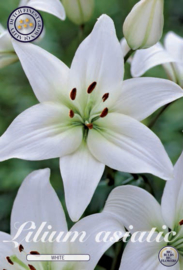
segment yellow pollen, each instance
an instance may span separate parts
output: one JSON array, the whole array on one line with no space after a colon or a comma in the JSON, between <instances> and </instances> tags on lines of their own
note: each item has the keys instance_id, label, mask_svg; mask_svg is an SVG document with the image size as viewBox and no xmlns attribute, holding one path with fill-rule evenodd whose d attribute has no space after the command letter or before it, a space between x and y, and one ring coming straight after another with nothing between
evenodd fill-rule
<instances>
[{"instance_id":1,"label":"yellow pollen","mask_svg":"<svg viewBox=\"0 0 183 270\"><path fill-rule=\"evenodd\" d=\"M31 20L27 19L24 21L28 22Z\"/></svg>"},{"instance_id":2,"label":"yellow pollen","mask_svg":"<svg viewBox=\"0 0 183 270\"><path fill-rule=\"evenodd\" d=\"M32 27L33 27L33 23L30 23L29 26Z\"/></svg>"},{"instance_id":3,"label":"yellow pollen","mask_svg":"<svg viewBox=\"0 0 183 270\"><path fill-rule=\"evenodd\" d=\"M28 25L24 24L24 28L27 28L27 26Z\"/></svg>"},{"instance_id":4,"label":"yellow pollen","mask_svg":"<svg viewBox=\"0 0 183 270\"><path fill-rule=\"evenodd\" d=\"M19 24L18 29L22 29L22 26L20 25Z\"/></svg>"},{"instance_id":5,"label":"yellow pollen","mask_svg":"<svg viewBox=\"0 0 183 270\"><path fill-rule=\"evenodd\" d=\"M20 20L20 22L22 25L24 21L22 20Z\"/></svg>"}]
</instances>

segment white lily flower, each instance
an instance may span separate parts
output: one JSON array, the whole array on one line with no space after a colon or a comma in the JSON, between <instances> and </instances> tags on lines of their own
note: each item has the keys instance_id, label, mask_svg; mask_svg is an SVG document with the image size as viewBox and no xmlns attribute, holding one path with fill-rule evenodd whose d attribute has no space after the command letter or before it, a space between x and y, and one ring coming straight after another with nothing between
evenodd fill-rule
<instances>
[{"instance_id":1,"label":"white lily flower","mask_svg":"<svg viewBox=\"0 0 183 270\"><path fill-rule=\"evenodd\" d=\"M183 183L182 179L183 171L183 152L174 168L174 181L167 182L163 194L161 206L159 204L153 196L143 189L133 186L125 186L114 189L109 196L105 209L105 213L112 214L115 210L115 216L127 229L131 224L134 227L131 233L139 231L149 233L153 228L157 228L156 233L163 231L162 227L166 225L165 234L167 233L169 228L177 234L168 239L172 241L168 245L176 248L179 253L179 262L172 268L168 267L167 269L178 270L183 270L183 192ZM123 255L120 270L163 270L165 267L161 265L158 259L158 252L168 244L162 239L163 241L159 242L155 241L151 242L143 241L145 242L135 242L129 241Z\"/></svg>"},{"instance_id":2,"label":"white lily flower","mask_svg":"<svg viewBox=\"0 0 183 270\"><path fill-rule=\"evenodd\" d=\"M94 1L95 0L63 0L63 4L67 15L70 20L74 23L78 25L82 25L89 21L93 13L95 4Z\"/></svg>"},{"instance_id":3,"label":"white lily flower","mask_svg":"<svg viewBox=\"0 0 183 270\"><path fill-rule=\"evenodd\" d=\"M164 9L164 0L141 0L135 5L127 17L124 23L123 28L123 32L129 46L133 50L149 48L158 42L162 36L164 23L164 17L163 13Z\"/></svg>"},{"instance_id":4,"label":"white lily flower","mask_svg":"<svg viewBox=\"0 0 183 270\"><path fill-rule=\"evenodd\" d=\"M148 78L131 79L123 82L124 65L121 47L117 39L113 21L106 15L102 15L96 24L92 32L82 43L79 47L74 58L70 69L62 62L44 50L33 44L24 44L14 41L13 45L36 96L41 103L25 111L16 118L7 130L0 138L0 161L12 158L18 158L28 160L41 160L60 157L60 167L65 189L66 203L71 219L75 221L80 218L90 201L103 173L105 165L117 170L133 173L140 173L145 172L154 174L166 180L172 179L173 173L173 167L163 146L156 135L140 122L161 106L183 96L183 91L179 86L167 80Z\"/></svg>"},{"instance_id":5,"label":"white lily flower","mask_svg":"<svg viewBox=\"0 0 183 270\"><path fill-rule=\"evenodd\" d=\"M133 59L131 68L131 72L133 77L138 77L142 75L148 70L158 65L163 65L164 68L167 73L169 78L173 81L180 85L182 88L183 86L183 57L182 53L183 47L183 38L179 37L179 36L172 32L170 32L165 36L164 47L159 43L150 48L146 50L140 50L136 52Z\"/></svg>"},{"instance_id":6,"label":"white lily flower","mask_svg":"<svg viewBox=\"0 0 183 270\"><path fill-rule=\"evenodd\" d=\"M29 6L38 10L44 11L54 15L55 16L62 20L65 20L65 11L63 6L60 0L21 0L19 6ZM0 24L0 68L2 68L11 64L18 61L18 58L16 54L12 45L12 38L9 33L7 29L6 31ZM44 31L43 34L39 37L39 41L44 35Z\"/></svg>"},{"instance_id":7,"label":"white lily flower","mask_svg":"<svg viewBox=\"0 0 183 270\"><path fill-rule=\"evenodd\" d=\"M70 232L77 232L79 233L86 232L86 239L82 242L80 242L78 237L75 242L66 241L62 241L68 232L67 224L62 206L56 194L49 181L50 171L49 169L44 169L42 170L34 171L26 178L20 188L13 207L11 218L11 236L0 231L0 269L10 269L15 270L19 269L24 270L48 270L52 269L57 270L64 270L68 269L77 270L93 270L97 264L100 258L110 246L121 238L121 237L105 242L104 241L98 242L95 241L96 235L102 231L110 231L112 237L117 230L121 235L125 234L125 230L123 226L113 215L105 213L105 211L99 214L95 214L82 219L71 228ZM44 262L29 262L25 259L27 254L56 254L90 254L90 261L84 262L51 262L47 264ZM52 227L49 236L52 232L56 232L54 239L61 233L63 233L63 238L58 241L47 241L48 237L46 236L45 242L36 240L37 241L26 241L25 239L28 233L35 230L29 225L20 233L17 229L22 225L30 222L34 223L37 232L43 222L47 223L45 227L42 227L40 239L43 234L49 231L48 226ZM20 240L18 248L16 248L12 240L16 235L17 238L17 231L20 235L16 241Z\"/></svg>"}]
</instances>

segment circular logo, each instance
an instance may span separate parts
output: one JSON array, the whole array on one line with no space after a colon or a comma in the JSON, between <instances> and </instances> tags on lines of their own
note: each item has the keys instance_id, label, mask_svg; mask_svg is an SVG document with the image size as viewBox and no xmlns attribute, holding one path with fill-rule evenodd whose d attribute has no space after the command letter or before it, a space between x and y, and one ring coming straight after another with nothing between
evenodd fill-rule
<instances>
[{"instance_id":1,"label":"circular logo","mask_svg":"<svg viewBox=\"0 0 183 270\"><path fill-rule=\"evenodd\" d=\"M8 23L7 24L10 35L16 40L20 42L31 42L37 39L41 34L43 30L43 21L42 17L38 11L31 7L25 6L18 8L11 13L8 19Z\"/></svg>"},{"instance_id":2,"label":"circular logo","mask_svg":"<svg viewBox=\"0 0 183 270\"><path fill-rule=\"evenodd\" d=\"M171 267L175 265L179 260L179 255L178 251L174 248L170 246L168 246L163 248L162 248L159 253L158 258L159 256L159 260L161 264L167 267Z\"/></svg>"}]
</instances>

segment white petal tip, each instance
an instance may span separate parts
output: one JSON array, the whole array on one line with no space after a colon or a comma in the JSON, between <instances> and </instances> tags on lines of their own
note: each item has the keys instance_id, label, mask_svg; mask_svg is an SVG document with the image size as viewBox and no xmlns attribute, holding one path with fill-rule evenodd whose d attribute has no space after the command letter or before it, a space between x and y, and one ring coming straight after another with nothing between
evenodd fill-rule
<instances>
[{"instance_id":1,"label":"white petal tip","mask_svg":"<svg viewBox=\"0 0 183 270\"><path fill-rule=\"evenodd\" d=\"M98 26L102 27L107 31L112 31L114 34L115 30L114 23L113 21L108 15L104 14L102 15L98 18L98 20L96 26L97 28L97 26L100 27Z\"/></svg>"},{"instance_id":2,"label":"white petal tip","mask_svg":"<svg viewBox=\"0 0 183 270\"><path fill-rule=\"evenodd\" d=\"M81 216L82 215L77 215L77 216L74 214L69 213L70 219L74 222L76 223L78 220L79 222L79 220Z\"/></svg>"},{"instance_id":3,"label":"white petal tip","mask_svg":"<svg viewBox=\"0 0 183 270\"><path fill-rule=\"evenodd\" d=\"M66 200L67 210L68 208L68 213L70 218L73 222L77 222L80 219L84 212L85 208L84 206L84 211L82 208L81 210L81 205L77 205L77 208L76 205L74 202L71 202L69 206L67 203L67 202Z\"/></svg>"},{"instance_id":4,"label":"white petal tip","mask_svg":"<svg viewBox=\"0 0 183 270\"><path fill-rule=\"evenodd\" d=\"M66 18L66 14L65 14L61 17L62 18L60 19L64 21Z\"/></svg>"},{"instance_id":5,"label":"white petal tip","mask_svg":"<svg viewBox=\"0 0 183 270\"><path fill-rule=\"evenodd\" d=\"M112 19L106 14L102 14L98 19L98 21L107 20L111 20L112 22Z\"/></svg>"},{"instance_id":6,"label":"white petal tip","mask_svg":"<svg viewBox=\"0 0 183 270\"><path fill-rule=\"evenodd\" d=\"M62 13L60 12L59 16L57 16L60 20L64 21L66 18L66 14L64 10Z\"/></svg>"}]
</instances>

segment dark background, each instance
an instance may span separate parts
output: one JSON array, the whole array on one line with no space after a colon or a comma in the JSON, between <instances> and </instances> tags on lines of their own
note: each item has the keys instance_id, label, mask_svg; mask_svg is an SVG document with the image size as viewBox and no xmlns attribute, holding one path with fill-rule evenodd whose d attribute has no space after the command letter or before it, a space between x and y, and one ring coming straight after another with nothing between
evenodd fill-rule
<instances>
[{"instance_id":1,"label":"dark background","mask_svg":"<svg viewBox=\"0 0 183 270\"><path fill-rule=\"evenodd\" d=\"M41 12L45 23L46 35L39 45L59 58L68 65L70 65L75 52L82 39L86 37L91 31L98 17L102 14L106 13L114 20L119 40L123 37L122 30L122 24L133 6L138 1L132 0L95 0L96 5L94 13L91 20L86 25L82 36L80 28L68 20L63 22L51 15ZM10 226L10 216L13 202L16 195L17 191L23 180L31 171L42 168L51 167L51 182L58 194L64 207L67 216L69 227L73 224L69 218L65 207L63 187L59 169L59 160L55 159L46 161L34 162L13 159L0 163L0 231L9 232ZM19 62L10 66L0 70L0 134L1 136L15 117L24 110L37 103L37 101ZM101 211L109 193L115 186L128 183L142 187L154 194L158 201L160 201L165 181L150 175L146 175L147 179L142 177L134 181L130 175L124 173L114 172L107 167L104 176L96 191L92 201L85 213L84 216ZM175 163L183 148L183 138L182 134L183 126L183 99L177 101L162 115L154 126L153 131L159 136L165 147L173 163ZM183 37L183 0L165 0L165 20L164 35L171 30ZM117 244L108 251L101 260L97 269L117 269L116 264L111 267L112 258L117 258L114 253L119 253L121 257L122 244ZM0 22L5 28L9 14L18 6L19 0L0 1ZM166 75L160 65L146 73L145 76L166 78ZM129 64L126 64L126 71L125 78L130 78ZM147 125L155 115L144 121ZM22 204L22 212L24 210Z\"/></svg>"}]
</instances>

